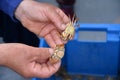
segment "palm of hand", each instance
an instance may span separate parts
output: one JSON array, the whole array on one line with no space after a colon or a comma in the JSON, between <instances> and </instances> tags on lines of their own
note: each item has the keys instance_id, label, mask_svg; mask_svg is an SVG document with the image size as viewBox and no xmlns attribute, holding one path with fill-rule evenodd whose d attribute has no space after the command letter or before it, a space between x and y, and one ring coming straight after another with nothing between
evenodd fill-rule
<instances>
[{"instance_id":1,"label":"palm of hand","mask_svg":"<svg viewBox=\"0 0 120 80\"><path fill-rule=\"evenodd\" d=\"M31 21L27 19L26 21L25 19L24 26L28 26L29 28L28 29L34 33L38 35L36 36L43 37L44 37L47 42L51 47L55 47L56 44L62 44L62 42L59 35L60 30L56 28L54 24L51 23L53 22L43 21L40 22L34 21L31 20Z\"/></svg>"},{"instance_id":2,"label":"palm of hand","mask_svg":"<svg viewBox=\"0 0 120 80\"><path fill-rule=\"evenodd\" d=\"M36 35L40 37L44 37L49 45L52 47L55 47L56 44L63 44L63 43L60 38L59 33L61 31L65 29L65 25L69 20L67 16L58 8L49 4L44 3L40 3L33 1L24 0L21 4L17 9L15 14L18 20L20 20L24 27L25 27L32 32L36 34ZM28 4L30 5L25 5Z\"/></svg>"}]
</instances>

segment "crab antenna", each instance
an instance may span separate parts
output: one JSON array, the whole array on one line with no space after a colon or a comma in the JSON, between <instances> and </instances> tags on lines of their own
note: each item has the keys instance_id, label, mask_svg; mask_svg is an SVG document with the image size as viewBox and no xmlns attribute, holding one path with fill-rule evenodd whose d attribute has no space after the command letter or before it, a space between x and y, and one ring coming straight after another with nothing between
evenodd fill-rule
<instances>
[{"instance_id":1,"label":"crab antenna","mask_svg":"<svg viewBox=\"0 0 120 80\"><path fill-rule=\"evenodd\" d=\"M71 20L72 24L74 24L76 19L75 18L75 12L72 18L72 22Z\"/></svg>"},{"instance_id":2,"label":"crab antenna","mask_svg":"<svg viewBox=\"0 0 120 80\"><path fill-rule=\"evenodd\" d=\"M68 14L68 18L70 19L70 24L73 24L70 17L70 14Z\"/></svg>"},{"instance_id":3,"label":"crab antenna","mask_svg":"<svg viewBox=\"0 0 120 80\"><path fill-rule=\"evenodd\" d=\"M75 20L75 12L72 19L73 23Z\"/></svg>"}]
</instances>

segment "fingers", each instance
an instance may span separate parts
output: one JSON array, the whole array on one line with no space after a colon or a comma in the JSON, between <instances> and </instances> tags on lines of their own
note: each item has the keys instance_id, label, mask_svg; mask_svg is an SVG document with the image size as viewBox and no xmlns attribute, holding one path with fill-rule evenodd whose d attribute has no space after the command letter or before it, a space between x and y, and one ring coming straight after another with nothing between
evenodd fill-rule
<instances>
[{"instance_id":1,"label":"fingers","mask_svg":"<svg viewBox=\"0 0 120 80\"><path fill-rule=\"evenodd\" d=\"M50 56L53 54L54 50L51 48L38 48L37 47L36 52L37 53L34 58L36 61L37 62L41 64L42 63L44 63L49 60ZM32 59L31 61L33 61Z\"/></svg>"},{"instance_id":2,"label":"fingers","mask_svg":"<svg viewBox=\"0 0 120 80\"><path fill-rule=\"evenodd\" d=\"M63 30L66 28L65 23L62 16L65 16L65 14L61 12L59 16L58 12L60 11L55 9L57 8L52 8L52 9L47 11L46 14L48 17L54 24L58 29Z\"/></svg>"},{"instance_id":3,"label":"fingers","mask_svg":"<svg viewBox=\"0 0 120 80\"><path fill-rule=\"evenodd\" d=\"M57 8L56 10L59 15L59 17L60 15L63 20L63 22L67 23L66 24L70 21L70 17L69 19L68 17L61 9Z\"/></svg>"},{"instance_id":4,"label":"fingers","mask_svg":"<svg viewBox=\"0 0 120 80\"><path fill-rule=\"evenodd\" d=\"M61 62L59 62L55 64L50 64L48 61L47 63L39 64L37 63L34 67L34 76L42 78L47 78L51 76L58 71L58 70L60 66Z\"/></svg>"},{"instance_id":5,"label":"fingers","mask_svg":"<svg viewBox=\"0 0 120 80\"><path fill-rule=\"evenodd\" d=\"M55 46L59 44L63 44L65 43L61 40L60 35L58 31L54 29L55 30L53 30L48 34L44 37L46 41L49 45L50 47L54 48L57 47Z\"/></svg>"},{"instance_id":6,"label":"fingers","mask_svg":"<svg viewBox=\"0 0 120 80\"><path fill-rule=\"evenodd\" d=\"M51 35L56 45L61 44L63 44L63 42L62 42L60 37L60 33L55 30L54 29L51 33Z\"/></svg>"},{"instance_id":7,"label":"fingers","mask_svg":"<svg viewBox=\"0 0 120 80\"><path fill-rule=\"evenodd\" d=\"M40 30L39 36L43 37L50 33L54 28L55 30L55 27L50 24L46 24L48 25L45 25L41 31Z\"/></svg>"},{"instance_id":8,"label":"fingers","mask_svg":"<svg viewBox=\"0 0 120 80\"><path fill-rule=\"evenodd\" d=\"M35 59L34 65L31 70L32 70L32 73L34 73L30 76L42 78L47 78L51 76L58 71L59 67L60 67L61 61L55 64L50 64L49 60L45 61L47 62L39 63L38 60L40 59L35 60L37 59ZM52 48L40 48L38 52L39 52L39 55L35 55L39 58L41 59L39 60L44 60L45 57L45 59L51 57L48 55L52 55L54 51Z\"/></svg>"},{"instance_id":9,"label":"fingers","mask_svg":"<svg viewBox=\"0 0 120 80\"><path fill-rule=\"evenodd\" d=\"M52 34L48 34L44 37L46 41L50 47L54 48L56 45L51 35Z\"/></svg>"}]
</instances>

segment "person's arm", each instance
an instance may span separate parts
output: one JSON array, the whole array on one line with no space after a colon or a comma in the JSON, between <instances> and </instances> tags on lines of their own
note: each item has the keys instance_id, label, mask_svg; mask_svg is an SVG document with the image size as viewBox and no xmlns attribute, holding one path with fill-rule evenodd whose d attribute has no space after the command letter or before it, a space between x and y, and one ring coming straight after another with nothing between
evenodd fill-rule
<instances>
[{"instance_id":1,"label":"person's arm","mask_svg":"<svg viewBox=\"0 0 120 80\"><path fill-rule=\"evenodd\" d=\"M15 22L14 16L14 13L16 9L21 2L22 1L24 0L0 0L0 11L1 9L4 13L8 14Z\"/></svg>"},{"instance_id":2,"label":"person's arm","mask_svg":"<svg viewBox=\"0 0 120 80\"><path fill-rule=\"evenodd\" d=\"M8 67L25 77L30 77L28 78L32 77L45 78L49 77L58 71L59 68L61 63L59 62L56 64L51 65L48 60L49 58L53 53L53 49L51 48L40 48L29 46L23 44L15 43L7 43L5 44L0 44L0 65Z\"/></svg>"}]
</instances>

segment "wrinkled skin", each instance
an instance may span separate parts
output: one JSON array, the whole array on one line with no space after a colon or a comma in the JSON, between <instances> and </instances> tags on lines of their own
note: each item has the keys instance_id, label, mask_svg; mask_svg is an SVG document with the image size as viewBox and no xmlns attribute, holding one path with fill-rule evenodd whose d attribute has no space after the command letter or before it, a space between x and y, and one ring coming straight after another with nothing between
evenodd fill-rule
<instances>
[{"instance_id":1,"label":"wrinkled skin","mask_svg":"<svg viewBox=\"0 0 120 80\"><path fill-rule=\"evenodd\" d=\"M20 4L16 9L15 14L16 19L18 19L25 28L26 28L35 34L39 37L41 37L45 38L45 39L50 46L51 48L38 48L17 43L5 44L0 44L0 65L2 65L8 67L12 69L20 74L25 77L34 77L45 78L49 77L59 70L59 68L61 63L60 61L55 64L52 64L52 66L49 62L49 58L54 52L52 48L55 48L55 46L59 44L63 44L63 43L59 35L58 34L63 31L66 27L65 24L69 22L69 18L58 8L49 4L44 3L40 3L34 0L23 0Z\"/></svg>"},{"instance_id":2,"label":"wrinkled skin","mask_svg":"<svg viewBox=\"0 0 120 80\"><path fill-rule=\"evenodd\" d=\"M2 65L8 67L12 69L18 73L25 77L36 77L45 78L49 77L55 73L57 73L55 72L59 69L60 63L60 62L51 65L49 61L48 62L49 57L53 54L53 49L47 48L43 48L45 49L41 48L33 47L22 44L16 43L9 43L5 44L0 44L0 53L3 53L1 54L0 55L0 65Z\"/></svg>"},{"instance_id":3,"label":"wrinkled skin","mask_svg":"<svg viewBox=\"0 0 120 80\"><path fill-rule=\"evenodd\" d=\"M71 20L63 13L63 11L56 7L55 7L52 5L46 3L42 3L36 2L32 0L23 0L23 1L19 7L16 11L16 13L15 14L17 19L21 21L21 22L24 26L25 27L29 30L36 34L37 36L44 37L47 42L51 47L55 47L58 44L63 44L63 42L60 37L59 34L61 32L66 28L66 24Z\"/></svg>"}]
</instances>

